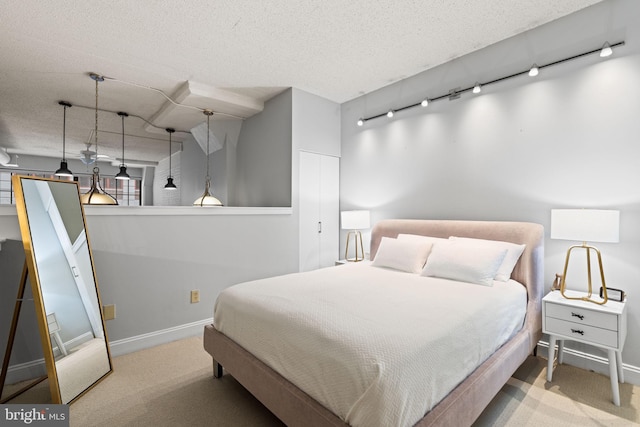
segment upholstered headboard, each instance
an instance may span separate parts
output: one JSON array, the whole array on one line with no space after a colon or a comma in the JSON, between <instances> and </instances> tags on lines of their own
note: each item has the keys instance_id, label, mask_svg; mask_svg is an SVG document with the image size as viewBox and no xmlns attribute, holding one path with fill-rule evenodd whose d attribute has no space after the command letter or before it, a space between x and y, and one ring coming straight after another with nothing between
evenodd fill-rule
<instances>
[{"instance_id":1,"label":"upholstered headboard","mask_svg":"<svg viewBox=\"0 0 640 427\"><path fill-rule=\"evenodd\" d=\"M466 237L504 241L527 245L513 271L511 277L524 285L527 289L528 296L527 323L541 333L541 302L544 291L544 227L539 224L523 222L437 220L422 220L392 219L379 221L373 228L370 247L370 258L374 259L376 253L382 237L390 237L395 238L399 234L414 234L445 238L452 236ZM535 333L531 338L537 342L539 333Z\"/></svg>"}]
</instances>

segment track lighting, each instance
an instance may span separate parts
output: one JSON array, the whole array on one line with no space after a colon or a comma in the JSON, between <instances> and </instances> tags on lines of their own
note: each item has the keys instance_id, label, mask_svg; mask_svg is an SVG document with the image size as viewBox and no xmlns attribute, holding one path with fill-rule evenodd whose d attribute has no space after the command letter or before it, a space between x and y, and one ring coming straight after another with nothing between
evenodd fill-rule
<instances>
[{"instance_id":1,"label":"track lighting","mask_svg":"<svg viewBox=\"0 0 640 427\"><path fill-rule=\"evenodd\" d=\"M453 89L446 94L435 97L425 98L420 102L391 110L386 113L382 113L368 117L361 117L357 122L357 126L363 126L364 123L370 120L379 118L385 115L390 118L393 117L394 113L419 106L425 107L430 103L434 101L438 101L446 98L450 100L459 98L460 94L471 91L472 93L477 94L481 92L484 85L496 83L525 74L532 76L538 75L540 69L583 57L595 53L599 53L600 57L606 57L612 54L613 48L625 45L624 40L611 45L606 41L603 46L593 50L575 55L546 64L539 66L534 63L530 69L494 79L483 83L476 82L474 86L463 88L459 88Z\"/></svg>"}]
</instances>

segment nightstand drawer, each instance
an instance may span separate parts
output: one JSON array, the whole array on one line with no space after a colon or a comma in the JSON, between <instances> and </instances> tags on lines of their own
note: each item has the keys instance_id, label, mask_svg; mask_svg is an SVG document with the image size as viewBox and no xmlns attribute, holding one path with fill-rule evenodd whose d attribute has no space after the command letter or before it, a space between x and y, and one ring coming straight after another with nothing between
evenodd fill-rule
<instances>
[{"instance_id":1,"label":"nightstand drawer","mask_svg":"<svg viewBox=\"0 0 640 427\"><path fill-rule=\"evenodd\" d=\"M578 323L558 319L547 316L546 321L546 333L572 338L582 342L592 343L597 345L601 345L613 348L618 348L618 332Z\"/></svg>"},{"instance_id":2,"label":"nightstand drawer","mask_svg":"<svg viewBox=\"0 0 640 427\"><path fill-rule=\"evenodd\" d=\"M606 313L564 305L550 303L546 303L546 316L548 321L550 317L590 326L595 326L613 331L618 331L618 315L611 313Z\"/></svg>"}]
</instances>

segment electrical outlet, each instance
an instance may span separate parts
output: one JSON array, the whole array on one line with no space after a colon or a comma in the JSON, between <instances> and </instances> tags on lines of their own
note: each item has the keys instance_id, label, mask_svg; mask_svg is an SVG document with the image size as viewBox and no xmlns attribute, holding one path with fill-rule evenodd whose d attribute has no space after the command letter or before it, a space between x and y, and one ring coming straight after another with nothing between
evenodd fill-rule
<instances>
[{"instance_id":1,"label":"electrical outlet","mask_svg":"<svg viewBox=\"0 0 640 427\"><path fill-rule=\"evenodd\" d=\"M116 318L116 308L115 304L110 304L112 305L107 305L103 306L103 310L104 320L111 320Z\"/></svg>"},{"instance_id":2,"label":"electrical outlet","mask_svg":"<svg viewBox=\"0 0 640 427\"><path fill-rule=\"evenodd\" d=\"M191 303L199 303L200 301L200 295L199 290L192 290L191 293Z\"/></svg>"}]
</instances>

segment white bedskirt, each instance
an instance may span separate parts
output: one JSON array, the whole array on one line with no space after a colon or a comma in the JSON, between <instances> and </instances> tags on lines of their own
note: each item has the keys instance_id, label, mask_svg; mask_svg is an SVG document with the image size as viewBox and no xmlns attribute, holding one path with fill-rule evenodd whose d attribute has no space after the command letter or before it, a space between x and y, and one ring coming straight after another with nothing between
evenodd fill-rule
<instances>
[{"instance_id":1,"label":"white bedskirt","mask_svg":"<svg viewBox=\"0 0 640 427\"><path fill-rule=\"evenodd\" d=\"M494 282L493 288L378 268L364 262L248 282L230 287L220 294L215 305L214 326L352 426L412 426L478 366L522 327L526 309L526 289L518 282Z\"/></svg>"}]
</instances>

